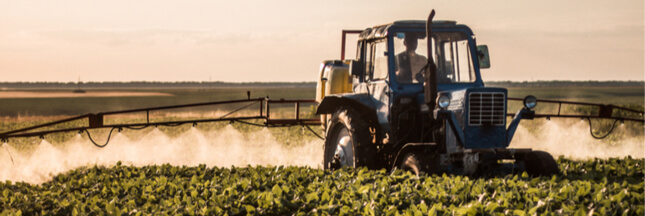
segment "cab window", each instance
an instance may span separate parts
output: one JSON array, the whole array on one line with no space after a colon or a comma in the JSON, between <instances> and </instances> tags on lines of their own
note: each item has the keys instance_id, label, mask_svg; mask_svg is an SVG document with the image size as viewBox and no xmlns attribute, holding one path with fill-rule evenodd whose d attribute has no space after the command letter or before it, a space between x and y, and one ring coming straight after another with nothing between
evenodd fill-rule
<instances>
[{"instance_id":1,"label":"cab window","mask_svg":"<svg viewBox=\"0 0 645 216\"><path fill-rule=\"evenodd\" d=\"M368 43L366 49L365 62L365 66L366 80L381 80L387 78L388 74L388 62L387 45L386 40L377 41Z\"/></svg>"},{"instance_id":2,"label":"cab window","mask_svg":"<svg viewBox=\"0 0 645 216\"><path fill-rule=\"evenodd\" d=\"M471 55L470 50L468 44L468 40L456 40L454 41L447 41L443 43L443 49L444 53L443 58L441 62L442 66L440 71L441 79L439 79L440 83L453 83L470 82L474 82L476 78L474 74L473 65L470 57Z\"/></svg>"},{"instance_id":3,"label":"cab window","mask_svg":"<svg viewBox=\"0 0 645 216\"><path fill-rule=\"evenodd\" d=\"M393 40L395 64L395 72L397 81L404 84L409 83L424 83L423 73L424 73L423 69L427 63L427 45L425 33L421 32L399 32Z\"/></svg>"},{"instance_id":4,"label":"cab window","mask_svg":"<svg viewBox=\"0 0 645 216\"><path fill-rule=\"evenodd\" d=\"M438 33L436 36L439 46L435 48L438 56L437 61L438 71L437 69L438 83L467 83L474 82L476 79L475 73L471 56L471 52L467 35L463 33L455 32L451 32L447 33Z\"/></svg>"},{"instance_id":5,"label":"cab window","mask_svg":"<svg viewBox=\"0 0 645 216\"><path fill-rule=\"evenodd\" d=\"M423 32L397 32L393 41L394 49L394 58L396 79L398 83L406 84L423 83L425 72L423 69L427 63L427 46L428 40L432 45L433 50L432 56L437 66L437 83L468 83L476 81L475 71L473 67L472 56L469 43L469 38L466 34L459 32L436 32L431 36L429 41Z\"/></svg>"},{"instance_id":6,"label":"cab window","mask_svg":"<svg viewBox=\"0 0 645 216\"><path fill-rule=\"evenodd\" d=\"M373 73L373 44L371 43L367 43L365 49L365 62L364 67L365 65L365 80L370 80Z\"/></svg>"},{"instance_id":7,"label":"cab window","mask_svg":"<svg viewBox=\"0 0 645 216\"><path fill-rule=\"evenodd\" d=\"M372 80L379 80L387 78L388 74L388 61L387 44L385 40L372 44L374 45L373 60L374 66L374 70L372 78Z\"/></svg>"}]
</instances>

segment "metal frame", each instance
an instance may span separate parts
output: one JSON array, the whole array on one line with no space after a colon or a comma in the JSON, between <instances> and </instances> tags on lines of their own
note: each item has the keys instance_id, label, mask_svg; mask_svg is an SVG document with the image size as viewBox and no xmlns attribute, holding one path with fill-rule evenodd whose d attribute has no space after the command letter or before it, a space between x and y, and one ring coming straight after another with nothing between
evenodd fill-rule
<instances>
[{"instance_id":1,"label":"metal frame","mask_svg":"<svg viewBox=\"0 0 645 216\"><path fill-rule=\"evenodd\" d=\"M359 34L363 32L363 30L342 30L341 48L341 57L340 61L345 60L346 42L346 35L349 34Z\"/></svg>"},{"instance_id":2,"label":"metal frame","mask_svg":"<svg viewBox=\"0 0 645 216\"><path fill-rule=\"evenodd\" d=\"M84 131L89 129L108 128L118 128L139 127L165 125L178 125L190 123L196 124L196 123L225 121L264 120L264 126L282 126L305 125L320 125L322 121L318 118L309 119L305 118L300 118L300 104L305 103L315 104L316 100L287 100L283 99L275 100L271 100L267 97L254 99L221 101L157 107L116 111L82 115L47 123L6 132L0 134L0 139L5 141L9 138L43 136L52 133L79 131ZM191 107L213 106L227 104L241 104L244 103L241 107L218 118L191 120L174 121L150 122L150 111L166 110ZM104 124L104 120L106 116L124 114L139 113L145 111L146 118L146 122L141 123L123 124ZM272 119L270 113L271 104L295 104L295 115L293 118L279 119ZM85 118L88 126L48 130L44 130L32 132L31 131L83 119ZM240 117L226 117L232 114L256 104L259 104L258 115L252 115Z\"/></svg>"},{"instance_id":3,"label":"metal frame","mask_svg":"<svg viewBox=\"0 0 645 216\"><path fill-rule=\"evenodd\" d=\"M534 117L537 118L545 118L549 119L553 117L558 118L590 118L596 119L600 118L622 120L632 121L644 123L645 119L641 118L627 117L613 116L613 110L622 110L643 116L644 116L645 112L637 110L611 105L600 104L594 103L574 102L551 100L547 100L539 99L536 101L544 103L558 104L558 112L553 114L535 114ZM577 115L561 114L561 108L563 104L568 105L591 106L599 107L598 108L599 111L597 115ZM523 98L508 98L508 100L523 101ZM512 117L516 114L511 113L507 113L507 116Z\"/></svg>"}]
</instances>

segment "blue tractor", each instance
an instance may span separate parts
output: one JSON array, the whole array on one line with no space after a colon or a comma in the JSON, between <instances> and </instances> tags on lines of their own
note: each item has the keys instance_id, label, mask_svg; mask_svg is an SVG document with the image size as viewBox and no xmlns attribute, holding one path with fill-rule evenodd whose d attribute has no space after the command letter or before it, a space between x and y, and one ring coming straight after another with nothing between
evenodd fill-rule
<instances>
[{"instance_id":1,"label":"blue tractor","mask_svg":"<svg viewBox=\"0 0 645 216\"><path fill-rule=\"evenodd\" d=\"M434 10L426 21L399 21L358 31L343 31L343 49L340 60L324 61L321 67L317 90L318 112L321 118L325 134L324 155L324 168L337 169L341 167L367 167L371 169L401 169L428 174L445 172L470 175L484 175L500 170L525 171L532 175L550 175L560 173L554 158L549 153L527 149L512 149L508 148L520 120L533 118L537 99L528 95L524 100L524 107L507 123L507 89L485 87L479 69L490 67L487 45L477 45L474 34L468 26L452 21L433 21ZM355 60L344 60L345 34L359 33Z\"/></svg>"}]
</instances>

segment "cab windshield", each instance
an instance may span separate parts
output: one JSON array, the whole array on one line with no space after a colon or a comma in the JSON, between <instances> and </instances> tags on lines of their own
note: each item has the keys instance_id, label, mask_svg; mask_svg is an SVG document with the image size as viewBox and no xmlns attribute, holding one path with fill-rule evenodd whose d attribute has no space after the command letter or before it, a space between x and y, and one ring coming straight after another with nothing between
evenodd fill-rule
<instances>
[{"instance_id":1,"label":"cab windshield","mask_svg":"<svg viewBox=\"0 0 645 216\"><path fill-rule=\"evenodd\" d=\"M468 37L464 33L454 32L438 32L433 34L431 42L434 50L433 57L437 66L437 83L468 83L476 81L469 45ZM427 45L428 41L424 32L398 32L393 41L394 45L395 71L397 82L404 84L419 83L424 83L424 68L427 63Z\"/></svg>"}]
</instances>

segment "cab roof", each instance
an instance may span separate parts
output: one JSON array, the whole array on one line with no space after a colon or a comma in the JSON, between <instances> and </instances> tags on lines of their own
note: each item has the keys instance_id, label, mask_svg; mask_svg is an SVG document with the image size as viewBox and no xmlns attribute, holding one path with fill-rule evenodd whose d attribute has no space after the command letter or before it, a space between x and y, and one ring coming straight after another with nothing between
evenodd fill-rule
<instances>
[{"instance_id":1,"label":"cab roof","mask_svg":"<svg viewBox=\"0 0 645 216\"><path fill-rule=\"evenodd\" d=\"M359 36L359 40L365 40L378 39L387 37L388 33L398 31L405 29L407 30L414 29L424 30L426 26L426 21L422 20L402 20L400 21L396 21L388 24L380 25L365 29ZM455 21L443 20L432 21L432 29L446 28L463 29L468 31L472 35L472 31L467 25L459 24Z\"/></svg>"}]
</instances>

